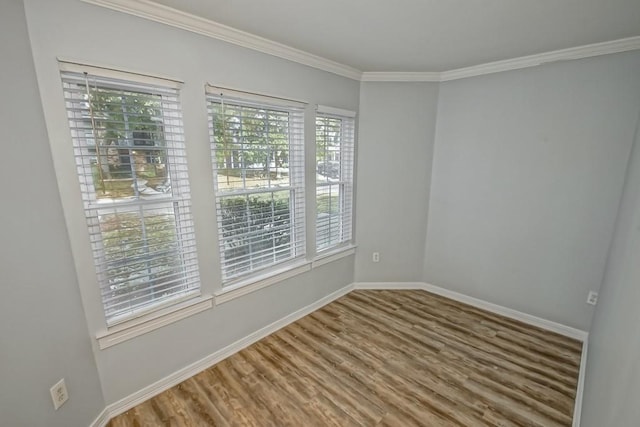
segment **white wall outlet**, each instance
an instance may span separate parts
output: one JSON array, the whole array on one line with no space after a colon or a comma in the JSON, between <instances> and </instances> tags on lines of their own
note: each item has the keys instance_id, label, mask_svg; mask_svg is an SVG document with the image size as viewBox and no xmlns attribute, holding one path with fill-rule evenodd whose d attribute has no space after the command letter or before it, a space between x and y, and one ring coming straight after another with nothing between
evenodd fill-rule
<instances>
[{"instance_id":1,"label":"white wall outlet","mask_svg":"<svg viewBox=\"0 0 640 427\"><path fill-rule=\"evenodd\" d=\"M51 387L50 391L55 411L58 410L69 398L64 378L57 383Z\"/></svg>"},{"instance_id":2,"label":"white wall outlet","mask_svg":"<svg viewBox=\"0 0 640 427\"><path fill-rule=\"evenodd\" d=\"M594 291L590 291L587 298L587 303L591 305L596 305L598 300L598 293Z\"/></svg>"},{"instance_id":3,"label":"white wall outlet","mask_svg":"<svg viewBox=\"0 0 640 427\"><path fill-rule=\"evenodd\" d=\"M379 252L373 252L372 256L372 260L374 263L378 263L380 260L380 256Z\"/></svg>"}]
</instances>

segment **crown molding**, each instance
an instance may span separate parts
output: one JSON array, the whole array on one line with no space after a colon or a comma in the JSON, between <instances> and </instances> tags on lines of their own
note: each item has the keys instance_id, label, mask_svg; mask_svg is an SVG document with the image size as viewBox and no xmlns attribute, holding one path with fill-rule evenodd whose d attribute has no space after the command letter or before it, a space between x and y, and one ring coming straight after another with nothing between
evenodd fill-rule
<instances>
[{"instance_id":1,"label":"crown molding","mask_svg":"<svg viewBox=\"0 0 640 427\"><path fill-rule=\"evenodd\" d=\"M640 36L564 49L505 60L498 61L462 68L441 72L363 72L361 81L372 82L442 82L525 68L533 67L554 62L580 59L640 49Z\"/></svg>"},{"instance_id":2,"label":"crown molding","mask_svg":"<svg viewBox=\"0 0 640 427\"><path fill-rule=\"evenodd\" d=\"M640 49L640 36L564 49L440 72L364 72L346 65L258 36L148 0L82 0L83 2L103 7L171 26L288 60L355 80L366 82L442 82L532 67L548 63L579 59Z\"/></svg>"},{"instance_id":3,"label":"crown molding","mask_svg":"<svg viewBox=\"0 0 640 427\"><path fill-rule=\"evenodd\" d=\"M441 81L448 81L506 71L532 67L544 64L561 61L573 60L640 49L640 36L628 38L570 48L505 60L498 61L462 68L446 71L441 74Z\"/></svg>"},{"instance_id":4,"label":"crown molding","mask_svg":"<svg viewBox=\"0 0 640 427\"><path fill-rule=\"evenodd\" d=\"M438 72L363 72L362 74L361 81L366 82L440 82L442 73Z\"/></svg>"},{"instance_id":5,"label":"crown molding","mask_svg":"<svg viewBox=\"0 0 640 427\"><path fill-rule=\"evenodd\" d=\"M83 2L103 7L153 21L216 39L288 60L355 80L360 80L362 72L354 68L289 46L230 27L216 22L147 0L82 0Z\"/></svg>"}]
</instances>

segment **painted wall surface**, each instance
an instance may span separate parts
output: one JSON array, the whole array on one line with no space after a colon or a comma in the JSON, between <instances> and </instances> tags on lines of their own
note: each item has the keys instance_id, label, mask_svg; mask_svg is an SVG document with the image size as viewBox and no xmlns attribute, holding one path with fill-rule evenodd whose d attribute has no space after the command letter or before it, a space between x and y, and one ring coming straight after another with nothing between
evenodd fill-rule
<instances>
[{"instance_id":1,"label":"painted wall surface","mask_svg":"<svg viewBox=\"0 0 640 427\"><path fill-rule=\"evenodd\" d=\"M640 53L625 53L443 83L362 83L184 31L73 0L25 0L29 42L21 6L2 4L2 57L11 59L1 71L7 100L0 115L6 143L2 182L15 182L21 176L21 187L7 186L7 206L21 206L20 210L2 210L2 236L2 279L7 297L0 300L2 384L0 388L0 421L8 413L15 425L85 425L106 404L113 403L354 281L423 281L585 330L589 328L593 310L584 303L588 290L599 288L613 231L640 104ZM315 103L360 111L357 155L356 257L344 258L105 350L99 350L93 338L104 326L78 186L56 57L173 77L185 81L181 94L203 294L211 294L221 289L204 83L208 83L306 101L307 139L313 141L313 111ZM638 378L638 368L632 362L640 347L624 347L622 336L604 338L610 331L638 320L628 310L612 320L605 319L621 300L637 301L629 286L637 276L630 257L637 253L636 243L617 236L614 253L620 254L620 266L611 260L595 323L591 385L617 366L607 361L604 344L626 349L631 356L615 363L626 363L628 378ZM47 388L64 375L73 397L61 411L53 414ZM637 199L624 205L618 229L637 230ZM619 380L618 396L637 392L634 383ZM37 410L16 411L23 399L36 403ZM314 194L307 194L308 220L314 218ZM633 418L632 410L622 406L622 420ZM308 146L307 162L314 163L313 146ZM373 251L380 251L380 263L370 262ZM584 419L600 421L601 417L587 412ZM313 172L308 171L307 184L313 183Z\"/></svg>"},{"instance_id":2,"label":"painted wall surface","mask_svg":"<svg viewBox=\"0 0 640 427\"><path fill-rule=\"evenodd\" d=\"M356 257L356 282L412 281L421 280L424 257L425 233L428 206L438 92L438 83L390 83L366 82L361 84L358 151L357 156L357 189L356 240L359 248ZM372 263L372 252L380 252L380 263Z\"/></svg>"},{"instance_id":3,"label":"painted wall surface","mask_svg":"<svg viewBox=\"0 0 640 427\"><path fill-rule=\"evenodd\" d=\"M15 427L64 427L89 425L105 407L81 301L53 167L39 94L22 1L5 1L0 4L0 86L4 101L0 105L0 128L2 132L2 157L0 171L2 187L2 207L0 211L0 324L0 425ZM48 389L64 376L70 398L58 411L54 411Z\"/></svg>"},{"instance_id":4,"label":"painted wall surface","mask_svg":"<svg viewBox=\"0 0 640 427\"><path fill-rule=\"evenodd\" d=\"M599 289L612 234L640 104L640 53L634 52L554 64L443 83L440 88L434 162L429 208L424 276L427 282L547 319L585 330L589 329L593 308L585 304L588 291Z\"/></svg>"},{"instance_id":5,"label":"painted wall surface","mask_svg":"<svg viewBox=\"0 0 640 427\"><path fill-rule=\"evenodd\" d=\"M640 131L637 130L635 144L631 158L614 238L607 265L605 278L600 293L590 335L587 363L587 370L581 423L582 427L598 427L602 426L633 427L638 425L640 418L640 337L640 273Z\"/></svg>"},{"instance_id":6,"label":"painted wall surface","mask_svg":"<svg viewBox=\"0 0 640 427\"><path fill-rule=\"evenodd\" d=\"M207 115L204 91L205 83L274 95L308 102L306 136L312 143L315 134L313 112L317 103L357 111L359 96L359 82L174 28L74 0L26 0L27 19L49 135L68 227L90 331L92 335L105 326L98 296L95 275L88 254L90 249L79 194L56 57L107 65L117 68L170 76L185 81L181 92L195 225L203 293L210 294L220 290L219 266ZM110 404L321 298L353 281L353 255L162 328L105 350L94 349L106 403ZM314 194L307 194L308 217L313 218ZM312 171L307 180L314 178Z\"/></svg>"}]
</instances>

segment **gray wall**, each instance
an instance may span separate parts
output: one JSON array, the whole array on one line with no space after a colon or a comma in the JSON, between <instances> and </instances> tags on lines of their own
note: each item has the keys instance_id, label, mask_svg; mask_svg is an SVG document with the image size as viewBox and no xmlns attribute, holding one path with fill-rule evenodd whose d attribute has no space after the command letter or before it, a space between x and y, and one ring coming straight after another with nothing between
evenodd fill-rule
<instances>
[{"instance_id":1,"label":"gray wall","mask_svg":"<svg viewBox=\"0 0 640 427\"><path fill-rule=\"evenodd\" d=\"M632 154L614 239L590 334L586 380L581 425L585 427L613 426L618 427L637 427L640 419L640 330L640 235L640 131L637 130L635 144Z\"/></svg>"},{"instance_id":2,"label":"gray wall","mask_svg":"<svg viewBox=\"0 0 640 427\"><path fill-rule=\"evenodd\" d=\"M7 294L0 300L1 374L0 419L16 426L86 425L106 403L114 402L353 281L389 281L424 281L587 330L593 312L584 302L588 290L600 287L640 105L640 53L626 53L444 83L362 83L75 0L25 0L29 32L46 125L44 129L21 2L2 3L3 93L8 100L0 114L6 143L1 182L14 184L20 176L20 187L5 184L6 205L21 208L2 211L2 253L2 275ZM220 289L206 111L203 92L205 82L309 101L308 120L316 103L360 111L357 182L357 256L343 259L102 351L92 338L104 326L88 244L66 119L56 57L65 57L122 68L168 75L185 80L182 96L203 292L212 293ZM587 399L599 400L597 384L623 362L628 369L614 388L617 397L636 391L626 380L640 374L631 362L640 352L638 345L625 347L621 336L610 333L637 322L630 307L636 296L630 286L639 271L629 258L639 246L619 235L638 228L637 198L622 212L614 253L623 253L624 263L611 262L596 319ZM72 398L58 413L52 413L47 388L64 375ZM629 352L629 356L607 362L605 343ZM598 418L586 409L585 421L599 426ZM381 252L380 264L370 262L373 251ZM613 316L620 303L625 310ZM604 413L618 413L612 405Z\"/></svg>"},{"instance_id":3,"label":"gray wall","mask_svg":"<svg viewBox=\"0 0 640 427\"><path fill-rule=\"evenodd\" d=\"M91 336L104 328L104 320L95 287L95 274L88 255L90 251L79 194L56 57L69 58L122 68L170 76L183 80L182 99L196 233L203 293L210 294L221 289L206 105L203 86L207 83L308 101L307 123L312 123L306 132L313 142L313 110L317 103L357 111L359 96L359 82L174 28L74 0L26 0L27 18L46 121L53 149L53 158L61 188L60 196L63 203ZM317 269L102 351L93 346L106 403L112 403L196 361L266 325L352 282L354 260L352 255Z\"/></svg>"},{"instance_id":4,"label":"gray wall","mask_svg":"<svg viewBox=\"0 0 640 427\"><path fill-rule=\"evenodd\" d=\"M89 425L104 407L104 403L81 302L52 163L28 36L22 1L3 1L0 5L0 91L4 99L0 106L0 128L2 132L2 160L0 170L0 182L2 186L2 208L0 212L0 323L0 425L15 427L64 427ZM55 413L48 389L61 378L65 378L70 397L69 401Z\"/></svg>"},{"instance_id":5,"label":"gray wall","mask_svg":"<svg viewBox=\"0 0 640 427\"><path fill-rule=\"evenodd\" d=\"M421 281L424 253L426 221L429 202L429 194L438 93L438 83L385 83L370 82L361 84L357 167L356 240L358 247L356 258L356 282ZM372 263L372 252L380 252L380 263Z\"/></svg>"},{"instance_id":6,"label":"gray wall","mask_svg":"<svg viewBox=\"0 0 640 427\"><path fill-rule=\"evenodd\" d=\"M588 290L598 290L602 279L640 104L640 53L635 52L553 64L444 83L440 88L436 137L424 272L425 281L534 315L585 330L589 329L593 308L585 304Z\"/></svg>"}]
</instances>

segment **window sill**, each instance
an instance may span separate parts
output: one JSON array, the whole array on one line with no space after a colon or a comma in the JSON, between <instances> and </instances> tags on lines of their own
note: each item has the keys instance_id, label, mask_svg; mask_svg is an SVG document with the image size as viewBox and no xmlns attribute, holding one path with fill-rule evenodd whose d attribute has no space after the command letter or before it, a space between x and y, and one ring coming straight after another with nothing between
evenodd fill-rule
<instances>
[{"instance_id":1,"label":"window sill","mask_svg":"<svg viewBox=\"0 0 640 427\"><path fill-rule=\"evenodd\" d=\"M277 283L287 279L311 270L311 262L305 260L292 264L286 266L276 270L272 270L267 273L244 280L225 287L220 291L215 293L215 304L219 305Z\"/></svg>"},{"instance_id":2,"label":"window sill","mask_svg":"<svg viewBox=\"0 0 640 427\"><path fill-rule=\"evenodd\" d=\"M214 304L219 305L280 282L345 257L355 254L356 246L349 245L329 250L319 255L311 261L300 261L266 273L246 279L226 287L212 296L208 295L195 298L165 308L109 328L104 332L99 333L96 337L101 350L105 349L177 321L212 308Z\"/></svg>"},{"instance_id":3,"label":"window sill","mask_svg":"<svg viewBox=\"0 0 640 427\"><path fill-rule=\"evenodd\" d=\"M355 254L356 249L356 245L348 245L346 246L342 246L337 248L333 248L319 254L313 259L312 264L312 268L316 268L321 266L332 262L345 257Z\"/></svg>"},{"instance_id":4,"label":"window sill","mask_svg":"<svg viewBox=\"0 0 640 427\"><path fill-rule=\"evenodd\" d=\"M322 253L312 261L302 261L285 266L279 269L270 271L261 275L252 277L225 287L221 291L214 293L215 305L219 305L280 282L308 271L312 269L332 262L345 257L355 254L356 246L352 245L333 248L324 253Z\"/></svg>"},{"instance_id":5,"label":"window sill","mask_svg":"<svg viewBox=\"0 0 640 427\"><path fill-rule=\"evenodd\" d=\"M100 333L96 336L100 349L102 350L157 329L164 326L193 315L213 307L213 296L200 296L178 304L173 305L121 324L108 328L108 330Z\"/></svg>"}]
</instances>

